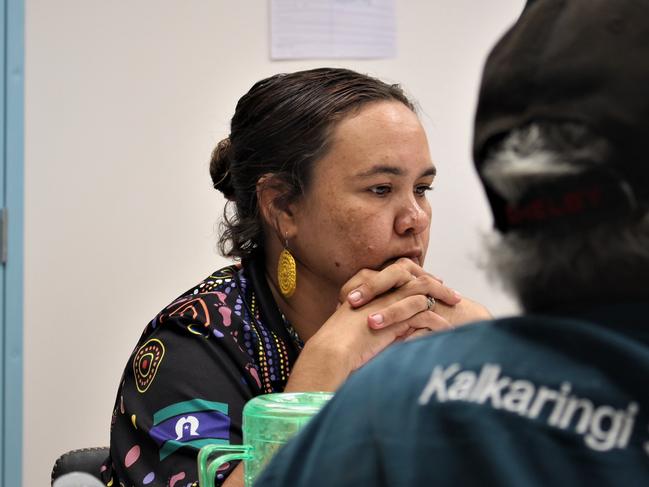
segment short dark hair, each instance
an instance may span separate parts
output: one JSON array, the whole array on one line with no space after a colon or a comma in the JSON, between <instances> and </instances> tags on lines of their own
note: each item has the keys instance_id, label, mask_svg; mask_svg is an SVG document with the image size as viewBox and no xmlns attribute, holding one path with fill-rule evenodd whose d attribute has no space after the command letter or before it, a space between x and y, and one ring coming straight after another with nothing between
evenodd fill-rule
<instances>
[{"instance_id":1,"label":"short dark hair","mask_svg":"<svg viewBox=\"0 0 649 487\"><path fill-rule=\"evenodd\" d=\"M256 189L257 183L262 176L272 174L285 190L281 196L281 204L289 203L308 190L311 180L313 164L325 155L330 145L330 136L336 123L368 103L379 101L398 101L414 111L414 106L399 85L385 83L375 78L346 69L334 68L319 68L310 70L275 75L257 82L239 101L232 119L230 135L218 143L212 154L210 165L210 172L214 185L234 206L233 210L226 204L218 248L224 256L243 258L263 245L263 227L260 218Z\"/></svg>"}]
</instances>

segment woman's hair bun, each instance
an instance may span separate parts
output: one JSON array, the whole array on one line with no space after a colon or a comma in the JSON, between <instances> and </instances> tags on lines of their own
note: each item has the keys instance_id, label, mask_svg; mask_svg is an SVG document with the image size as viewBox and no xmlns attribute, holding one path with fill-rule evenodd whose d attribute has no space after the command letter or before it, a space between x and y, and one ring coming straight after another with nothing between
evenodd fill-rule
<instances>
[{"instance_id":1,"label":"woman's hair bun","mask_svg":"<svg viewBox=\"0 0 649 487\"><path fill-rule=\"evenodd\" d=\"M234 189L232 183L230 170L231 166L231 145L229 137L220 141L212 152L210 163L210 173L213 183L213 187L223 193L227 200L234 200Z\"/></svg>"}]
</instances>

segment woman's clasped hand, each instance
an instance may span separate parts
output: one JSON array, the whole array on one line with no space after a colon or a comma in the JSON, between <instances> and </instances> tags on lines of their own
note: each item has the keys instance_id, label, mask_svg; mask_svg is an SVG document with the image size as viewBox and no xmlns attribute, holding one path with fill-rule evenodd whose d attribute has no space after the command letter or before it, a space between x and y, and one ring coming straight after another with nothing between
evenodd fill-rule
<instances>
[{"instance_id":1,"label":"woman's clasped hand","mask_svg":"<svg viewBox=\"0 0 649 487\"><path fill-rule=\"evenodd\" d=\"M459 293L446 286L441 279L427 272L410 259L404 257L380 270L362 269L341 288L338 308L306 344L301 356L297 363L286 390L313 390L314 382L300 376L302 367L306 368L307 377L318 378L319 387L325 390L335 390L351 372L357 369L394 342L416 338L437 331L448 330L470 321L490 318L490 313L481 305L462 297ZM429 297L434 298L435 305L432 310L429 306Z\"/></svg>"}]
</instances>

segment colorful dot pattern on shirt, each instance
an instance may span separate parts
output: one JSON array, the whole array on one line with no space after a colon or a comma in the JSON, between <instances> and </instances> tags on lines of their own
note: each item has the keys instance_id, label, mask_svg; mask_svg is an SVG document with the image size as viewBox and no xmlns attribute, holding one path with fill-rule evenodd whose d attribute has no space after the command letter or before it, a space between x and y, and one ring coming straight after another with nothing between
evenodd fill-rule
<instances>
[{"instance_id":1,"label":"colorful dot pattern on shirt","mask_svg":"<svg viewBox=\"0 0 649 487\"><path fill-rule=\"evenodd\" d=\"M220 270L210 276L191 291L190 295L197 296L206 293L221 293L225 296L223 300L225 306L230 306L230 311L243 321L242 333L237 332L236 338L242 347L253 360L256 376L248 370L253 379L258 378L264 393L274 392L276 388L275 382L286 382L290 373L287 347L283 340L263 323L257 297L248 286L247 280L242 270L236 266L231 266ZM291 337L292 328L283 316L284 324ZM217 338L222 335L222 330L215 328L212 334Z\"/></svg>"},{"instance_id":2,"label":"colorful dot pattern on shirt","mask_svg":"<svg viewBox=\"0 0 649 487\"><path fill-rule=\"evenodd\" d=\"M290 373L291 364L300 349L299 342L286 319L274 310L261 309L261 302L273 302L268 289L257 290L256 274L244 272L244 267L235 265L217 271L181 295L159 313L147 326L130 359L122 378L111 420L111 455L104 464L102 475L104 482L112 481L114 485L172 485L185 487L196 483L196 454L199 448L187 440L185 445L166 448L168 441L152 447L151 437L177 440L178 431L154 426L152 419L155 412L187 400L204 400L228 404L230 424L224 441L241 442L241 412L246 400L257 395L283 391ZM215 384L231 384L234 379L239 386L220 389ZM219 486L233 467L220 472Z\"/></svg>"}]
</instances>

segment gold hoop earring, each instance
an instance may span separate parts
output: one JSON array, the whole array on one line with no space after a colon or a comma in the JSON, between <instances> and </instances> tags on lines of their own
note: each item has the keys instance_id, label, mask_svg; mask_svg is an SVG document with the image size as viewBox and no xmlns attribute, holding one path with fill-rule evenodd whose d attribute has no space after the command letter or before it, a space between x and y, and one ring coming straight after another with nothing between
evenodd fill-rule
<instances>
[{"instance_id":1,"label":"gold hoop earring","mask_svg":"<svg viewBox=\"0 0 649 487\"><path fill-rule=\"evenodd\" d=\"M297 282L296 261L288 249L288 241L286 238L285 243L285 247L282 251L279 256L277 268L277 277L281 294L287 298L292 296L296 288Z\"/></svg>"}]
</instances>

